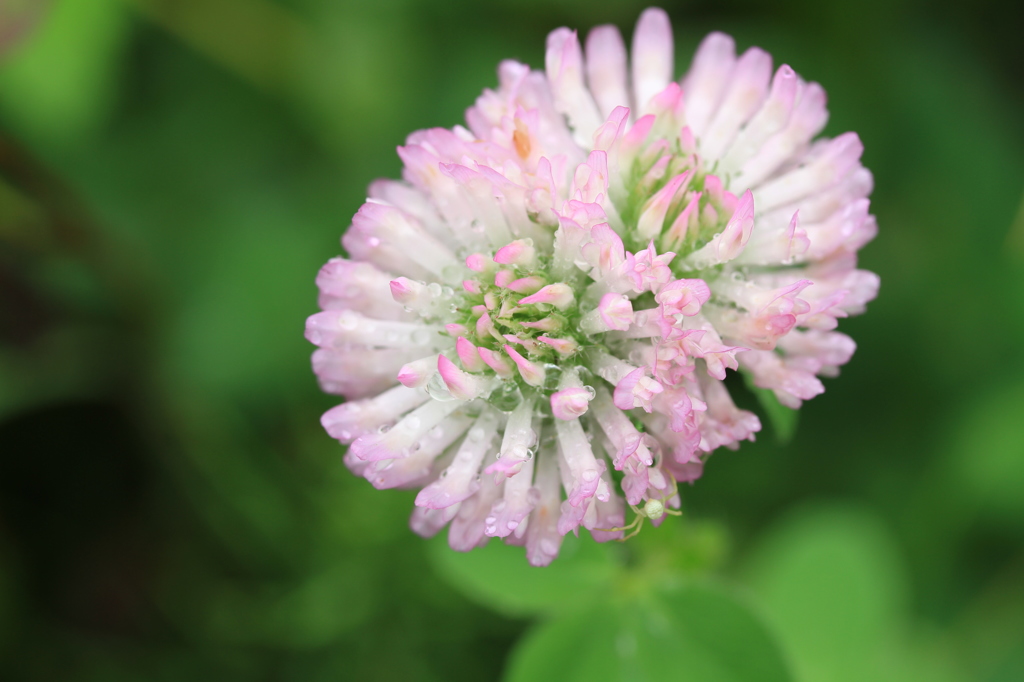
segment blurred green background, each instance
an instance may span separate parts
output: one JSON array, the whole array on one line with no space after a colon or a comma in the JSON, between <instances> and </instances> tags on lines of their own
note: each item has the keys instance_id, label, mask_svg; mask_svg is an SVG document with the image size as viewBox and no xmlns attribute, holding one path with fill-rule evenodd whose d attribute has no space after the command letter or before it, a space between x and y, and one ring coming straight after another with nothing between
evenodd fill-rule
<instances>
[{"instance_id":1,"label":"blurred green background","mask_svg":"<svg viewBox=\"0 0 1024 682\"><path fill-rule=\"evenodd\" d=\"M872 205L882 230L860 262L883 277L881 295L864 316L841 323L860 350L824 394L805 405L790 443L767 427L756 443L714 455L702 480L683 493L686 516L614 548L568 539L561 560L541 571L499 546L460 556L407 530L413 493L376 490L348 473L317 419L335 401L317 390L302 329L315 307L314 273L332 255L370 180L400 173L394 149L415 128L454 125L507 56L541 67L547 31L614 22L628 34L644 3L571 0L376 0L2 0L0 17L0 678L6 680L589 680L1024 681L1024 78L1020 15L1001 2L734 0L664 3L675 24L679 73L707 30L727 30L742 48L757 44L829 90L832 115L827 134L858 130L877 181Z\"/></svg>"}]
</instances>

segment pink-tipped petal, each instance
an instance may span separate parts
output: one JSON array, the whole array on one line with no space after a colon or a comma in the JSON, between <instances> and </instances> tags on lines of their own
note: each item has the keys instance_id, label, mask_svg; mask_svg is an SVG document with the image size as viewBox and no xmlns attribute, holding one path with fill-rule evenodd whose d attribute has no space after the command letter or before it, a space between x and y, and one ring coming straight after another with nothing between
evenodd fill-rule
<instances>
[{"instance_id":1,"label":"pink-tipped petal","mask_svg":"<svg viewBox=\"0 0 1024 682\"><path fill-rule=\"evenodd\" d=\"M512 291L523 294L533 294L539 291L547 283L544 278L537 276L529 276L512 280L503 285Z\"/></svg>"},{"instance_id":2,"label":"pink-tipped petal","mask_svg":"<svg viewBox=\"0 0 1024 682\"><path fill-rule=\"evenodd\" d=\"M608 293L603 296L597 308L602 320L609 329L616 330L626 330L632 324L633 316L633 310L630 300L622 294Z\"/></svg>"},{"instance_id":3,"label":"pink-tipped petal","mask_svg":"<svg viewBox=\"0 0 1024 682\"><path fill-rule=\"evenodd\" d=\"M456 350L463 367L470 372L481 372L487 370L487 365L482 361L475 345L464 337L460 336L457 340L456 345Z\"/></svg>"},{"instance_id":4,"label":"pink-tipped petal","mask_svg":"<svg viewBox=\"0 0 1024 682\"><path fill-rule=\"evenodd\" d=\"M588 34L585 46L586 60L587 82L602 115L607 116L618 106L629 107L630 98L627 88L627 57L626 48L619 30L613 26L606 25L596 27Z\"/></svg>"},{"instance_id":5,"label":"pink-tipped petal","mask_svg":"<svg viewBox=\"0 0 1024 682\"><path fill-rule=\"evenodd\" d=\"M467 257L465 261L467 267L471 270L479 273L483 273L493 268L494 262L491 257L478 253L474 253Z\"/></svg>"},{"instance_id":6,"label":"pink-tipped petal","mask_svg":"<svg viewBox=\"0 0 1024 682\"><path fill-rule=\"evenodd\" d=\"M541 335L537 337L537 341L547 344L556 350L560 355L569 356L576 352L579 348L578 342L571 338L553 338Z\"/></svg>"},{"instance_id":7,"label":"pink-tipped petal","mask_svg":"<svg viewBox=\"0 0 1024 682\"><path fill-rule=\"evenodd\" d=\"M522 305L531 304L548 304L553 306L560 310L565 310L572 305L575 299L573 289L569 285L562 283L558 283L545 286L535 293L529 296L523 298L518 302Z\"/></svg>"},{"instance_id":8,"label":"pink-tipped petal","mask_svg":"<svg viewBox=\"0 0 1024 682\"><path fill-rule=\"evenodd\" d=\"M557 419L566 420L576 419L588 411L590 401L593 399L593 389L588 390L584 387L570 387L557 392L553 393L550 400L553 414Z\"/></svg>"},{"instance_id":9,"label":"pink-tipped petal","mask_svg":"<svg viewBox=\"0 0 1024 682\"><path fill-rule=\"evenodd\" d=\"M620 409L627 410L639 407L651 413L653 397L664 390L661 384L655 380L647 376L648 368L642 367L631 372L616 384L614 395L614 405Z\"/></svg>"},{"instance_id":10,"label":"pink-tipped petal","mask_svg":"<svg viewBox=\"0 0 1024 682\"><path fill-rule=\"evenodd\" d=\"M546 374L544 368L536 363L530 361L525 358L510 345L505 345L504 350L516 365L519 372L524 381L533 386L543 386Z\"/></svg>"},{"instance_id":11,"label":"pink-tipped petal","mask_svg":"<svg viewBox=\"0 0 1024 682\"><path fill-rule=\"evenodd\" d=\"M653 96L665 88L673 78L674 61L673 40L671 24L667 14L659 8L648 8L641 14L634 34L632 48L632 75L636 106L642 110Z\"/></svg>"},{"instance_id":12,"label":"pink-tipped petal","mask_svg":"<svg viewBox=\"0 0 1024 682\"><path fill-rule=\"evenodd\" d=\"M444 355L439 355L438 360L438 371L451 394L458 400L470 400L485 393L490 384L487 380L474 376L463 371Z\"/></svg>"},{"instance_id":13,"label":"pink-tipped petal","mask_svg":"<svg viewBox=\"0 0 1024 682\"><path fill-rule=\"evenodd\" d=\"M504 265L515 265L523 267L528 267L534 263L536 255L536 251L531 240L525 240L522 239L514 241L499 249L495 254L493 259L496 263Z\"/></svg>"},{"instance_id":14,"label":"pink-tipped petal","mask_svg":"<svg viewBox=\"0 0 1024 682\"><path fill-rule=\"evenodd\" d=\"M514 373L514 365L498 353L487 348L479 347L477 351L481 358L500 378L504 379L511 378Z\"/></svg>"}]
</instances>

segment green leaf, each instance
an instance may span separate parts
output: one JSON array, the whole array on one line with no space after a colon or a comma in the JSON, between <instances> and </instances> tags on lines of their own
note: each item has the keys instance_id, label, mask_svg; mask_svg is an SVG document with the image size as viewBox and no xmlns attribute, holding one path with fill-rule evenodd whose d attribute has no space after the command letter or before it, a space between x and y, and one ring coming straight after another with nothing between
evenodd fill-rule
<instances>
[{"instance_id":1,"label":"green leaf","mask_svg":"<svg viewBox=\"0 0 1024 682\"><path fill-rule=\"evenodd\" d=\"M621 665L619 653L616 649L620 612L609 605L600 604L580 612L567 615L536 626L521 639L514 650L504 677L504 682L543 682L550 679L565 682L616 679ZM632 635L627 633L623 641L628 652Z\"/></svg>"},{"instance_id":2,"label":"green leaf","mask_svg":"<svg viewBox=\"0 0 1024 682\"><path fill-rule=\"evenodd\" d=\"M748 605L722 587L696 585L670 592L663 592L655 603L668 617L674 628L661 636L662 650L678 661L686 661L686 679L696 682L733 681L783 682L792 679L784 655L775 638Z\"/></svg>"},{"instance_id":3,"label":"green leaf","mask_svg":"<svg viewBox=\"0 0 1024 682\"><path fill-rule=\"evenodd\" d=\"M564 539L559 557L550 566L539 568L528 565L522 547L508 546L496 539L468 553L455 552L448 547L446 538L440 535L430 543L431 560L439 575L467 596L483 605L510 616L522 616L563 611L588 603L596 595L608 589L619 569L611 554L615 548L593 542L590 538L579 538L569 534Z\"/></svg>"},{"instance_id":4,"label":"green leaf","mask_svg":"<svg viewBox=\"0 0 1024 682\"><path fill-rule=\"evenodd\" d=\"M985 514L1003 524L1015 522L1018 527L1024 520L1024 430L1020 426L1020 415L1024 413L1024 383L990 392L966 409L951 443L948 462L951 480L956 482L954 491L965 496Z\"/></svg>"},{"instance_id":5,"label":"green leaf","mask_svg":"<svg viewBox=\"0 0 1024 682\"><path fill-rule=\"evenodd\" d=\"M117 0L65 0L56 2L34 35L29 36L25 44L16 49L0 70L0 108L18 132L42 143L64 142L90 132L104 119L112 104L120 52L126 41L128 24L122 3Z\"/></svg>"},{"instance_id":6,"label":"green leaf","mask_svg":"<svg viewBox=\"0 0 1024 682\"><path fill-rule=\"evenodd\" d=\"M781 405L773 390L761 388L755 385L752 378L746 371L741 374L748 389L754 394L769 420L774 431L777 440L781 445L790 442L795 434L798 421L799 411Z\"/></svg>"},{"instance_id":7,"label":"green leaf","mask_svg":"<svg viewBox=\"0 0 1024 682\"><path fill-rule=\"evenodd\" d=\"M836 506L799 512L770 531L752 557L749 566L750 581L796 661L800 679L828 682L898 679L891 661L892 642L897 638L904 615L906 592L899 554L886 528L872 513L860 509Z\"/></svg>"},{"instance_id":8,"label":"green leaf","mask_svg":"<svg viewBox=\"0 0 1024 682\"><path fill-rule=\"evenodd\" d=\"M548 680L569 682L589 680L641 682L684 679L688 682L785 682L792 679L780 650L758 618L739 600L724 589L712 586L693 584L672 589L660 589L620 602L605 602L579 613L561 617L537 627L524 638L513 653L505 678L506 682L534 682Z\"/></svg>"}]
</instances>

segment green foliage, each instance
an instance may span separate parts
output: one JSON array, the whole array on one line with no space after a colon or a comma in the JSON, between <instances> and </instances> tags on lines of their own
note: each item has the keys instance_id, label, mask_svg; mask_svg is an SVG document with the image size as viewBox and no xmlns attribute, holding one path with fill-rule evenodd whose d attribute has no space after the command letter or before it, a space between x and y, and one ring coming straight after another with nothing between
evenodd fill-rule
<instances>
[{"instance_id":1,"label":"green foliage","mask_svg":"<svg viewBox=\"0 0 1024 682\"><path fill-rule=\"evenodd\" d=\"M926 658L909 640L906 577L897 546L883 523L871 513L856 507L834 506L799 510L767 533L749 559L746 574L778 634L790 653L800 680L822 682L941 680L962 680L949 665L941 665L936 651Z\"/></svg>"},{"instance_id":2,"label":"green foliage","mask_svg":"<svg viewBox=\"0 0 1024 682\"><path fill-rule=\"evenodd\" d=\"M871 656L896 633L904 589L895 550L883 527L873 518L853 510L835 509L822 513L806 512L787 521L766 536L751 559L751 581L780 632L793 648L807 680L852 680L875 679L879 671Z\"/></svg>"},{"instance_id":3,"label":"green foliage","mask_svg":"<svg viewBox=\"0 0 1024 682\"><path fill-rule=\"evenodd\" d=\"M484 547L468 553L456 553L449 549L445 538L439 537L431 542L431 558L438 571L467 595L497 611L512 616L528 616L562 612L599 599L619 570L609 547L570 535L565 537L559 559L546 568L531 567L525 560L523 548L506 545L494 539Z\"/></svg>"},{"instance_id":4,"label":"green foliage","mask_svg":"<svg viewBox=\"0 0 1024 682\"><path fill-rule=\"evenodd\" d=\"M795 434L798 422L799 412L781 404L773 391L756 386L750 374L744 371L743 376L746 387L753 393L768 419L778 443L783 444L789 443Z\"/></svg>"},{"instance_id":5,"label":"green foliage","mask_svg":"<svg viewBox=\"0 0 1024 682\"><path fill-rule=\"evenodd\" d=\"M1020 420L1024 412L1024 383L995 390L977 400L965 410L950 448L950 476L962 483L965 494L971 496L984 513L1024 527L1024 429Z\"/></svg>"},{"instance_id":6,"label":"green foliage","mask_svg":"<svg viewBox=\"0 0 1024 682\"><path fill-rule=\"evenodd\" d=\"M587 610L551 620L539 626L526 636L513 653L505 680L509 682L598 680L640 682L682 678L694 682L786 682L791 680L785 661L773 638L748 606L727 591L710 585L690 584L601 602Z\"/></svg>"},{"instance_id":7,"label":"green foliage","mask_svg":"<svg viewBox=\"0 0 1024 682\"><path fill-rule=\"evenodd\" d=\"M0 107L9 123L23 135L44 144L54 141L64 143L96 130L110 110L116 83L116 74L127 34L128 23L123 3L118 0L57 0L49 10L49 15L38 32L27 39L0 69Z\"/></svg>"}]
</instances>

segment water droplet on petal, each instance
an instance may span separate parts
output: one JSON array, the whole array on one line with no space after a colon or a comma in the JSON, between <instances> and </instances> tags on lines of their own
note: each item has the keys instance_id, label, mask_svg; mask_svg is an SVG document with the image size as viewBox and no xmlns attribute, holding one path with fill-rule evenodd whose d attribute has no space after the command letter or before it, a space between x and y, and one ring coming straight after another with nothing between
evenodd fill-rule
<instances>
[{"instance_id":1,"label":"water droplet on petal","mask_svg":"<svg viewBox=\"0 0 1024 682\"><path fill-rule=\"evenodd\" d=\"M343 330L354 330L359 324L359 316L351 311L345 310L339 317L337 323L339 328Z\"/></svg>"},{"instance_id":2,"label":"water droplet on petal","mask_svg":"<svg viewBox=\"0 0 1024 682\"><path fill-rule=\"evenodd\" d=\"M499 389L494 391L487 400L496 408L504 412L509 412L513 410L522 402L523 398L521 391L516 383L509 381L502 384Z\"/></svg>"},{"instance_id":3,"label":"water droplet on petal","mask_svg":"<svg viewBox=\"0 0 1024 682\"><path fill-rule=\"evenodd\" d=\"M435 373L428 381L425 387L426 392L435 400L442 402L448 402L456 399L451 393L442 379L439 374Z\"/></svg>"}]
</instances>

